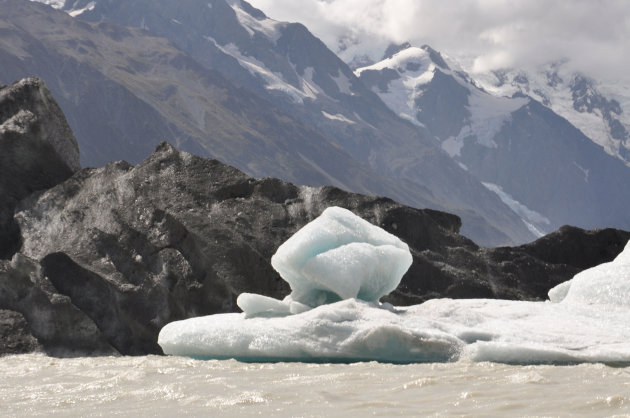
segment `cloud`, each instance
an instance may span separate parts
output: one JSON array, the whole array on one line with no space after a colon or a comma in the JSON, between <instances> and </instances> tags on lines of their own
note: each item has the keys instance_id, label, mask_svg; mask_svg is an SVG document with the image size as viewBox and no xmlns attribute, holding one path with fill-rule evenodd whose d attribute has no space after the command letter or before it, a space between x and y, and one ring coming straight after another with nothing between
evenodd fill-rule
<instances>
[{"instance_id":1,"label":"cloud","mask_svg":"<svg viewBox=\"0 0 630 418\"><path fill-rule=\"evenodd\" d=\"M265 12L269 17L279 20L301 22L343 58L349 60L354 55L367 54L377 60L389 43L408 41L415 45L427 44L444 53L467 60L471 69L484 70L505 67L531 67L551 61L563 59L574 69L596 77L630 79L630 6L627 0L383 0L249 0L252 4Z\"/></svg>"}]
</instances>

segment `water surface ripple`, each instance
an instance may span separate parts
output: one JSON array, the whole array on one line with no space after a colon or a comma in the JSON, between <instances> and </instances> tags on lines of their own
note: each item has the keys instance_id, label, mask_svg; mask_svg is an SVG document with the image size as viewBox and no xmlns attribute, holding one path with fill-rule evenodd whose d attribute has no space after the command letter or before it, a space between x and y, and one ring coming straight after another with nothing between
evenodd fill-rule
<instances>
[{"instance_id":1,"label":"water surface ripple","mask_svg":"<svg viewBox=\"0 0 630 418\"><path fill-rule=\"evenodd\" d=\"M173 416L185 414L192 416L246 416L345 417L373 415L410 416L630 416L630 368L616 368L598 364L586 364L574 366L514 366L501 364L464 362L399 365L374 363L336 364L273 363L258 364L233 361L202 361L179 357L143 356L60 359L34 354L0 357L0 416Z\"/></svg>"}]
</instances>

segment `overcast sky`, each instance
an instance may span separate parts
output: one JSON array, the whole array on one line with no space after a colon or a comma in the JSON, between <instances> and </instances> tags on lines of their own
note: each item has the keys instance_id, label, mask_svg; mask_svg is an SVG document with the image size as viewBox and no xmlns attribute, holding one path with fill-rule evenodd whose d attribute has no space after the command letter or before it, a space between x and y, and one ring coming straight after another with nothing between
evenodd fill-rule
<instances>
[{"instance_id":1,"label":"overcast sky","mask_svg":"<svg viewBox=\"0 0 630 418\"><path fill-rule=\"evenodd\" d=\"M476 71L506 67L525 67L563 58L568 59L571 67L596 77L630 80L630 1L626 0L345 0L247 0L275 20L302 22L334 51L338 52L338 39L362 39L362 44L354 47L350 53L369 52L373 55L380 55L387 43L408 41L417 46L428 44L440 51L452 56L468 55Z\"/></svg>"}]
</instances>

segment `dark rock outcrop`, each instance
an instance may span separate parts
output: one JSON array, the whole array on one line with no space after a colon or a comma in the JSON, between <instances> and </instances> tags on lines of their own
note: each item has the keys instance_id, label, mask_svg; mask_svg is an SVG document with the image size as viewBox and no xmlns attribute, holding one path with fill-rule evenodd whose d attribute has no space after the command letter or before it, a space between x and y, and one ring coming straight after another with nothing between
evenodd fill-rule
<instances>
[{"instance_id":1,"label":"dark rock outcrop","mask_svg":"<svg viewBox=\"0 0 630 418\"><path fill-rule=\"evenodd\" d=\"M532 300L544 298L549 288L569 278L582 269L611 259L619 253L630 237L630 233L616 230L585 231L568 227L524 247L484 249L458 233L462 223L458 217L438 211L413 209L388 199L354 194L332 187L299 187L273 178L255 179L223 163L181 152L163 142L149 158L135 167L120 161L98 169L84 169L57 186L21 201L15 218L23 235L21 251L0 273L0 307L21 313L46 352L63 352L73 347L75 352L92 353L114 349L123 354L160 353L156 340L160 327L173 320L214 313L238 311L234 301L241 292L253 292L281 298L291 291L270 265L271 256L283 241L329 206L341 206L402 238L410 247L415 261L400 286L385 299L395 305L418 303L433 297L482 297ZM41 327L45 321L57 324L57 328ZM72 331L61 325L65 323L74 323ZM46 312L33 317L31 312Z\"/></svg>"},{"instance_id":2,"label":"dark rock outcrop","mask_svg":"<svg viewBox=\"0 0 630 418\"><path fill-rule=\"evenodd\" d=\"M31 333L27 322L23 316L18 312L7 310L0 310L0 353L5 354L18 354L28 352L33 352L40 351L41 347L36 338Z\"/></svg>"},{"instance_id":3,"label":"dark rock outcrop","mask_svg":"<svg viewBox=\"0 0 630 418\"><path fill-rule=\"evenodd\" d=\"M13 220L13 211L17 202L35 191L49 188L70 177L74 171L79 170L79 149L75 138L62 112L41 79L27 78L8 86L0 87L0 258L9 258L19 247L19 232Z\"/></svg>"},{"instance_id":4,"label":"dark rock outcrop","mask_svg":"<svg viewBox=\"0 0 630 418\"><path fill-rule=\"evenodd\" d=\"M103 337L97 326L85 313L75 306L69 297L59 292L42 272L39 263L19 253L10 261L0 260L0 310L7 310L19 313L29 326L24 326L22 321L13 314L5 322L5 333L9 342L4 348L0 346L0 354L19 352L20 346L26 352L41 348L49 354L58 356L79 355L100 355L117 353ZM36 338L36 345L30 340L29 334Z\"/></svg>"}]
</instances>

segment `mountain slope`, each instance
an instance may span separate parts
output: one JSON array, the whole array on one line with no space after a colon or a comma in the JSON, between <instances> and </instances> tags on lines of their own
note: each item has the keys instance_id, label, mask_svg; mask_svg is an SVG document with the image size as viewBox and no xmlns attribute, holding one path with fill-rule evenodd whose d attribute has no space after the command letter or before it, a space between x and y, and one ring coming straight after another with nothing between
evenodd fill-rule
<instances>
[{"instance_id":1,"label":"mountain slope","mask_svg":"<svg viewBox=\"0 0 630 418\"><path fill-rule=\"evenodd\" d=\"M496 97L479 88L467 74L458 68L453 69L430 47L414 48L409 46L380 62L357 70L357 74L398 114L429 130L441 143L442 148L456 161L493 191L518 214L532 231L540 236L566 223L588 228L614 226L627 229L630 225L630 217L627 212L630 202L627 186L630 182L630 169L617 159L609 155L566 120L530 97L519 95L512 97Z\"/></svg>"},{"instance_id":2,"label":"mountain slope","mask_svg":"<svg viewBox=\"0 0 630 418\"><path fill-rule=\"evenodd\" d=\"M151 33L168 39L204 66L218 70L226 77L254 91L326 137L331 138L356 160L365 164L410 192L408 196L394 196L409 204L448 210L461 216L464 221L463 232L485 245L494 245L530 241L534 236L500 199L450 160L431 136L399 118L371 91L364 86L344 63L302 25L273 21L244 1L233 0L189 1L184 3L173 0L157 2L146 0L115 0L105 2L67 2L62 8L82 19L94 22L108 21L144 29ZM419 191L430 198L419 201L415 196Z\"/></svg>"},{"instance_id":3,"label":"mountain slope","mask_svg":"<svg viewBox=\"0 0 630 418\"><path fill-rule=\"evenodd\" d=\"M414 193L379 175L354 160L337 144L301 123L267 101L236 85L217 72L200 65L165 39L155 37L142 30L129 29L109 23L88 24L38 3L7 0L0 11L0 54L3 64L0 68L0 81L8 82L26 75L37 74L44 78L65 112L81 146L83 162L94 165L112 160L125 159L135 163L159 142L165 139L173 140L180 148L203 155L210 155L237 166L256 176L275 176L310 185L332 184L365 193L388 194L394 197L411 196L418 206L431 201L422 197L422 191Z\"/></svg>"},{"instance_id":4,"label":"mountain slope","mask_svg":"<svg viewBox=\"0 0 630 418\"><path fill-rule=\"evenodd\" d=\"M486 90L497 96L511 96L521 93L532 97L568 120L595 143L603 147L609 154L622 160L626 165L630 165L630 92L622 85L611 85L605 82L597 81L582 74L576 73L567 69L564 62L560 61L541 67L537 70L504 70L474 75L475 81Z\"/></svg>"}]
</instances>

